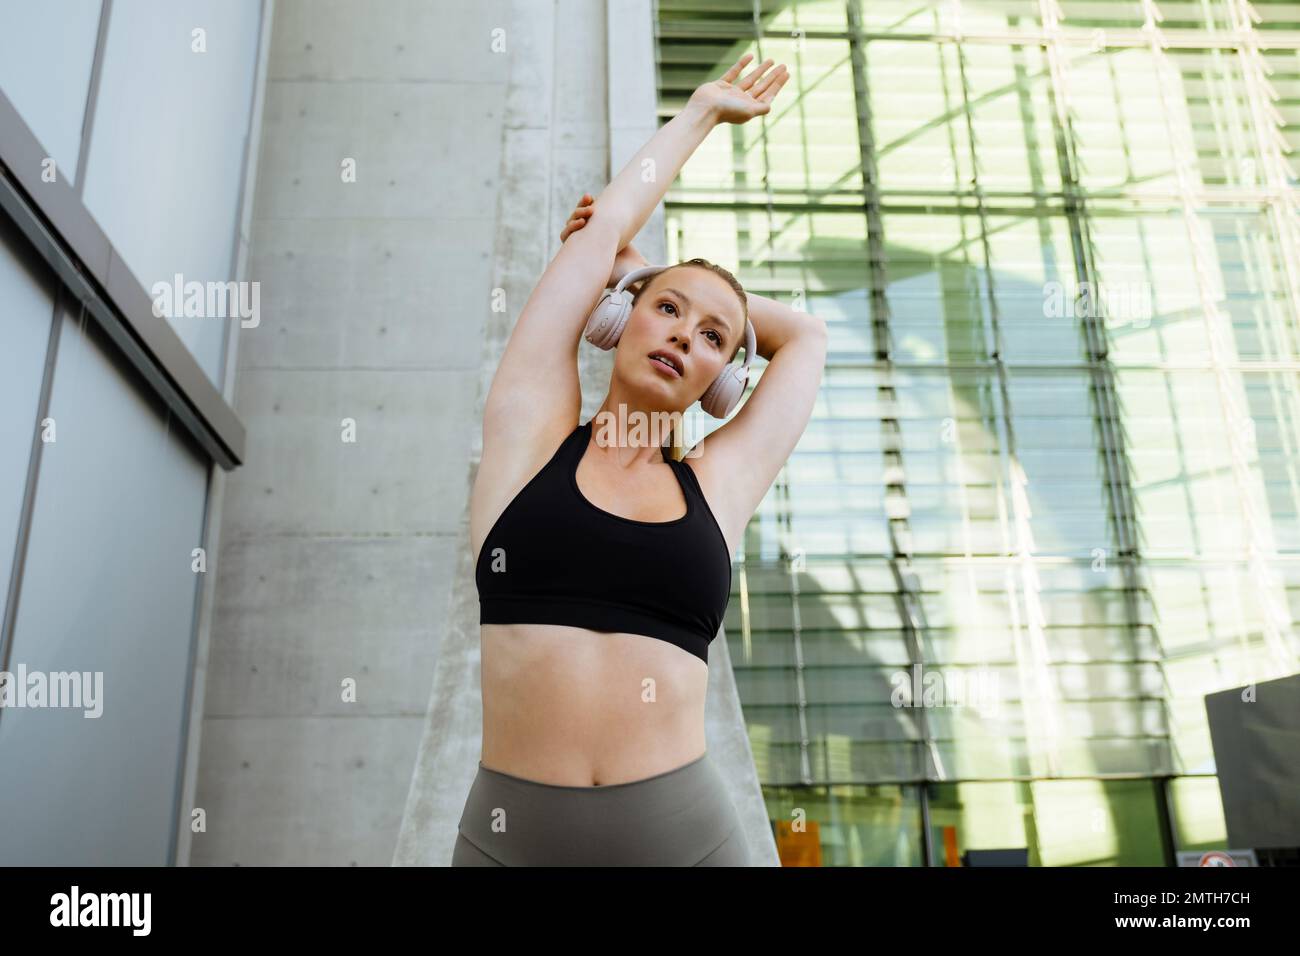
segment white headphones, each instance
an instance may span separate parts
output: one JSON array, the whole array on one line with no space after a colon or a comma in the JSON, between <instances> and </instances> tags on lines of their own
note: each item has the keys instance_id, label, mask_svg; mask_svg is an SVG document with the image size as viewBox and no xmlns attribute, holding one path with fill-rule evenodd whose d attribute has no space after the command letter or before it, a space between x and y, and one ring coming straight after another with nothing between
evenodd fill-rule
<instances>
[{"instance_id":1,"label":"white headphones","mask_svg":"<svg viewBox=\"0 0 1300 956\"><path fill-rule=\"evenodd\" d=\"M673 266L648 266L630 272L619 281L614 289L605 292L589 317L584 333L586 340L601 349L607 350L616 346L631 313L633 295L624 289L627 285L642 278L649 278ZM724 418L731 413L743 395L748 379L749 368L756 348L755 336L750 321L745 321L744 363L732 362L713 381L700 400L701 407L713 417Z\"/></svg>"}]
</instances>

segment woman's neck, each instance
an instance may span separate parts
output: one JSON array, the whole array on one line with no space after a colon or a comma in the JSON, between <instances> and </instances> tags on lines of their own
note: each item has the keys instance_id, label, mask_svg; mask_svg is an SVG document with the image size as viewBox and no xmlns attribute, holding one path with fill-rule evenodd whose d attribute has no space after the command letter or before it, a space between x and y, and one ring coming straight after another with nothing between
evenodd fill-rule
<instances>
[{"instance_id":1,"label":"woman's neck","mask_svg":"<svg viewBox=\"0 0 1300 956\"><path fill-rule=\"evenodd\" d=\"M685 435L681 413L658 410L643 410L621 405L612 408L607 400L592 416L590 421L595 442L602 447L615 446L626 449L646 449L659 453L663 459L681 460L686 450L683 443Z\"/></svg>"}]
</instances>

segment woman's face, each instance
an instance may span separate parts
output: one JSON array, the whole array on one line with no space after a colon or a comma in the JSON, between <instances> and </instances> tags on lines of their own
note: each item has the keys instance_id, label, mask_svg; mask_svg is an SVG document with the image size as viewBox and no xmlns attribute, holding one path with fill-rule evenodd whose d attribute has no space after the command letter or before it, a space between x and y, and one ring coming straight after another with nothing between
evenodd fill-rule
<instances>
[{"instance_id":1,"label":"woman's face","mask_svg":"<svg viewBox=\"0 0 1300 956\"><path fill-rule=\"evenodd\" d=\"M652 277L633 308L616 348L615 374L636 391L653 397L652 403L666 410L683 411L700 398L733 356L743 333L744 318L739 299L731 285L713 272L694 266L675 267Z\"/></svg>"}]
</instances>

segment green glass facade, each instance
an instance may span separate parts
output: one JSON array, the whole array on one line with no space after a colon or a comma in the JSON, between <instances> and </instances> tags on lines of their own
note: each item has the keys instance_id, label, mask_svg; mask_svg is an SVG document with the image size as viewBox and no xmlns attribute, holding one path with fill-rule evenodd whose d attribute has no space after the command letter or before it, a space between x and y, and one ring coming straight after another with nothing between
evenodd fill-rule
<instances>
[{"instance_id":1,"label":"green glass facade","mask_svg":"<svg viewBox=\"0 0 1300 956\"><path fill-rule=\"evenodd\" d=\"M660 120L747 50L787 64L792 75L769 117L712 131L667 196L668 262L701 255L735 270L745 287L823 316L832 333L821 395L805 435L750 525L736 562L726 636L772 821L816 820L824 865L943 865L946 826L959 850L1028 846L1031 865L1165 865L1176 850L1226 846L1204 703L1206 693L1300 671L1300 389L1300 5L1212 0L1199 3L658 0Z\"/></svg>"}]
</instances>

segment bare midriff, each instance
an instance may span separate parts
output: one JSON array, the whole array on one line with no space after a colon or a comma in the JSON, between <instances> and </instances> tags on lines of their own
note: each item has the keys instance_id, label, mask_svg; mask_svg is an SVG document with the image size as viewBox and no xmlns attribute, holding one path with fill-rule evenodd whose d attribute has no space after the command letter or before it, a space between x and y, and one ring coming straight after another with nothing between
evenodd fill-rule
<instances>
[{"instance_id":1,"label":"bare midriff","mask_svg":"<svg viewBox=\"0 0 1300 956\"><path fill-rule=\"evenodd\" d=\"M565 786L602 786L636 781L684 766L706 753L704 720L708 664L679 646L646 635L600 632L569 626L529 624L481 624L483 721L482 764L487 768L535 782Z\"/></svg>"}]
</instances>

